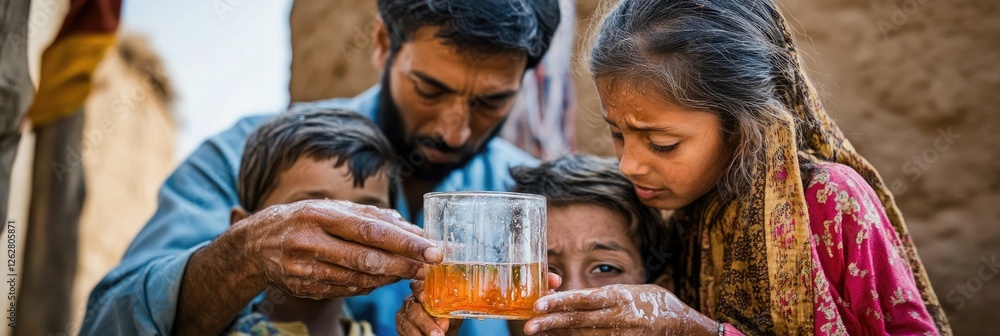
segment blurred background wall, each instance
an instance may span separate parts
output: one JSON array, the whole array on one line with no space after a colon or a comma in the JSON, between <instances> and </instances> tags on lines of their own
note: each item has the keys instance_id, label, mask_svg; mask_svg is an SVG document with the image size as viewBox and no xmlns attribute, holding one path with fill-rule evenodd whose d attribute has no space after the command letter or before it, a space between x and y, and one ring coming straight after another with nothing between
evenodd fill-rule
<instances>
[{"instance_id":1,"label":"blurred background wall","mask_svg":"<svg viewBox=\"0 0 1000 336\"><path fill-rule=\"evenodd\" d=\"M1000 305L1000 276L981 272L984 260L993 260L1000 250L1000 64L1000 19L1000 2L991 0L778 0L793 26L808 67L830 113L859 150L877 167L894 192L936 289L958 335L995 334L996 307ZM88 198L81 225L80 263L72 304L76 318L62 332L75 335L89 290L119 259L128 243L153 212L156 192L165 175L203 139L231 125L240 116L278 110L289 102L355 95L378 80L370 60L372 22L376 16L375 0L349 1L308 0L269 2L180 0L174 3L125 1L122 31L135 31L148 38L148 47L141 37L127 38L107 57L95 74L95 91L88 102L88 124L107 117L108 106L141 95L131 109L133 117L115 126L83 160L87 172ZM577 36L572 66L576 87L576 149L611 156L611 147L607 130L600 116L598 98L585 65L586 44L600 16L613 0L576 0ZM35 0L33 11L33 46L44 46L46 35L65 13L64 0ZM24 191L11 194L12 208L24 208ZM174 90L157 91L155 75L162 75ZM143 50L144 59L128 58L130 45ZM31 146L29 134L21 145ZM164 64L153 62L157 53Z\"/></svg>"}]
</instances>

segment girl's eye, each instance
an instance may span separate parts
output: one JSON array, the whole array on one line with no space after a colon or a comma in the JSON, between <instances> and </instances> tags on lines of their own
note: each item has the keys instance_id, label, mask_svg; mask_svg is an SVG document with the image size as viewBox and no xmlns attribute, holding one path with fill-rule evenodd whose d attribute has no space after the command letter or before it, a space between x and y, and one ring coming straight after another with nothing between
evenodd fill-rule
<instances>
[{"instance_id":1,"label":"girl's eye","mask_svg":"<svg viewBox=\"0 0 1000 336\"><path fill-rule=\"evenodd\" d=\"M623 134L619 132L615 132L613 131L612 130L611 135L613 139L622 140L623 138Z\"/></svg>"},{"instance_id":2,"label":"girl's eye","mask_svg":"<svg viewBox=\"0 0 1000 336\"><path fill-rule=\"evenodd\" d=\"M661 146L650 143L649 146L650 150L654 152L663 154L668 153L674 150L678 147L679 143L671 145L665 146Z\"/></svg>"},{"instance_id":3,"label":"girl's eye","mask_svg":"<svg viewBox=\"0 0 1000 336\"><path fill-rule=\"evenodd\" d=\"M622 271L621 270L613 266L605 264L603 264L594 268L591 272L592 273L610 273L612 272L619 273Z\"/></svg>"}]
</instances>

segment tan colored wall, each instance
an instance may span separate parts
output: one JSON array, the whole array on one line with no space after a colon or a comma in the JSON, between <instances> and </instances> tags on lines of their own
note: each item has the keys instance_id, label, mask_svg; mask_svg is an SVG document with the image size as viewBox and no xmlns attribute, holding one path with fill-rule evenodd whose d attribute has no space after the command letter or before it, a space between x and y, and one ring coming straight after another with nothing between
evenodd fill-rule
<instances>
[{"instance_id":1,"label":"tan colored wall","mask_svg":"<svg viewBox=\"0 0 1000 336\"><path fill-rule=\"evenodd\" d=\"M1000 110L1000 64L1000 20L996 20L999 2L987 0L780 0L798 33L797 38L805 52L810 73L820 87L827 108L854 144L880 171L889 183L899 181L897 198L938 293L958 335L983 334L992 329L1000 299L1000 274L986 281L977 280L983 257L989 258L1000 252ZM374 1L344 2L301 0L295 2L291 17L293 48L291 95L296 100L353 95L375 82L376 75L370 64L370 22L375 12ZM579 106L577 142L580 150L602 154L611 154L608 138L591 136L607 132L600 118L597 96L585 68L579 65L576 77ZM579 33L583 42L597 19L594 13L599 0L578 0ZM959 310L957 296L948 294L957 286L971 283L982 287ZM960 136L943 151L933 150L939 129L949 129ZM896 14L898 30L884 37L879 28L878 21L893 22L894 4L907 16ZM907 13L907 3L917 4ZM583 66L582 57L573 61Z\"/></svg>"},{"instance_id":2,"label":"tan colored wall","mask_svg":"<svg viewBox=\"0 0 1000 336\"><path fill-rule=\"evenodd\" d=\"M94 89L86 103L82 158L87 186L87 194L80 222L79 262L72 301L74 317L66 331L68 335L76 334L84 313L87 299L94 286L114 266L118 264L127 246L156 209L156 199L160 187L175 165L175 127L162 96L156 92L148 74L130 66L123 60L124 50L120 45L110 51L93 74ZM132 47L133 64L140 69L157 69L156 58L145 47L142 38L124 35L123 39Z\"/></svg>"},{"instance_id":3,"label":"tan colored wall","mask_svg":"<svg viewBox=\"0 0 1000 336\"><path fill-rule=\"evenodd\" d=\"M982 282L978 277L983 258L994 258L1000 251L1000 146L1000 64L1000 20L1000 4L995 1L885 0L804 0L786 1L787 11L796 18L799 36L811 58L808 63L821 86L830 111L857 148L879 169L886 181L896 184L893 189L936 290L951 319L954 330L959 336L996 330L997 307L1000 303L1000 275ZM983 283L982 289L968 299L960 298L956 286L966 286ZM960 136L947 146L939 134L949 129ZM897 27L894 32L883 35L880 24L888 30Z\"/></svg>"},{"instance_id":4,"label":"tan colored wall","mask_svg":"<svg viewBox=\"0 0 1000 336\"><path fill-rule=\"evenodd\" d=\"M371 59L373 22L377 15L377 10L375 0L353 1L335 1L302 0L294 2L290 16L292 43L292 58L290 86L291 101L307 101L356 95L376 83L378 74L372 65Z\"/></svg>"}]
</instances>

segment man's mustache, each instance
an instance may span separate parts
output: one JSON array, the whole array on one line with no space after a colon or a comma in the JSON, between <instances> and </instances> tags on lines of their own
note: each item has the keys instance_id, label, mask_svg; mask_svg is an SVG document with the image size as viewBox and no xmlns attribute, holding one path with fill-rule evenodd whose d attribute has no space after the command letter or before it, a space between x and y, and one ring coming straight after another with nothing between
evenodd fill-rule
<instances>
[{"instance_id":1,"label":"man's mustache","mask_svg":"<svg viewBox=\"0 0 1000 336\"><path fill-rule=\"evenodd\" d=\"M444 141L442 137L418 136L411 141L416 146L430 148L446 154L463 154L472 152L469 146L454 147L450 146Z\"/></svg>"}]
</instances>

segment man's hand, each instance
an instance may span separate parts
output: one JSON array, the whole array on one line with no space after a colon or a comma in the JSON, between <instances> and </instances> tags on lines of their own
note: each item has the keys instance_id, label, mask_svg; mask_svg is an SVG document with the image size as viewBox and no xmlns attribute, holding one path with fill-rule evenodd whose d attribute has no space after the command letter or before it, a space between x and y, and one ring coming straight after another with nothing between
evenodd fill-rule
<instances>
[{"instance_id":1,"label":"man's hand","mask_svg":"<svg viewBox=\"0 0 1000 336\"><path fill-rule=\"evenodd\" d=\"M219 334L255 296L271 285L293 296L321 299L361 295L404 278L423 278L418 272L424 265L439 263L443 257L441 250L422 236L422 230L406 222L394 211L342 201L309 200L267 208L241 220L211 243L191 256L187 264L179 293L173 334Z\"/></svg>"},{"instance_id":2,"label":"man's hand","mask_svg":"<svg viewBox=\"0 0 1000 336\"><path fill-rule=\"evenodd\" d=\"M342 201L302 201L296 203L271 207L241 221L232 229L245 231L247 253L258 258L249 266L258 267L259 279L294 296L318 299L352 296L366 294L379 287L396 282L402 278L417 278L419 270L427 263L435 264L441 261L442 253L432 242L422 237L422 229L406 222L394 211Z\"/></svg>"}]
</instances>

